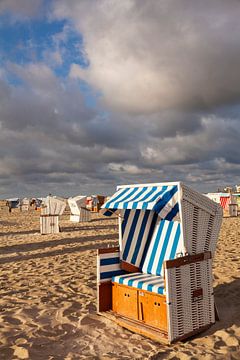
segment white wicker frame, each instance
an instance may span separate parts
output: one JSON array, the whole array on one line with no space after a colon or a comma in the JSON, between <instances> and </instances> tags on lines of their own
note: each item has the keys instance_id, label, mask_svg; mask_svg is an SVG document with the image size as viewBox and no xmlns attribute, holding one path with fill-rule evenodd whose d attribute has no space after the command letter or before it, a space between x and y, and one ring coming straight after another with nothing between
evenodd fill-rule
<instances>
[{"instance_id":1,"label":"white wicker frame","mask_svg":"<svg viewBox=\"0 0 240 360\"><path fill-rule=\"evenodd\" d=\"M212 280L212 258L194 263L168 269L165 269L166 289L166 294L168 318L168 337L170 343L186 336L187 335L215 322L213 289ZM202 289L202 296L195 298L193 296L194 290Z\"/></svg>"},{"instance_id":2,"label":"white wicker frame","mask_svg":"<svg viewBox=\"0 0 240 360\"><path fill-rule=\"evenodd\" d=\"M40 232L42 235L47 234L59 233L59 216L57 215L40 215Z\"/></svg>"},{"instance_id":3,"label":"white wicker frame","mask_svg":"<svg viewBox=\"0 0 240 360\"><path fill-rule=\"evenodd\" d=\"M82 208L79 209L80 213L79 215L73 214L70 215L70 221L73 222L87 222L91 221L91 213L88 209Z\"/></svg>"},{"instance_id":4,"label":"white wicker frame","mask_svg":"<svg viewBox=\"0 0 240 360\"><path fill-rule=\"evenodd\" d=\"M223 212L221 206L209 199L205 196L191 189L185 185L181 184L182 195L181 202L182 213L181 215L184 244L187 252L192 255L206 251L211 251L213 256L215 252L217 240L221 225Z\"/></svg>"}]
</instances>

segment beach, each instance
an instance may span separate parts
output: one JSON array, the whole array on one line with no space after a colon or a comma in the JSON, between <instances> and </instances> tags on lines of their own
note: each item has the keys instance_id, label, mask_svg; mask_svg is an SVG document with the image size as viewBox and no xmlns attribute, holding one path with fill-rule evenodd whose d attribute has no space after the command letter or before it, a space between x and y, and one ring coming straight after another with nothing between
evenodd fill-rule
<instances>
[{"instance_id":1,"label":"beach","mask_svg":"<svg viewBox=\"0 0 240 360\"><path fill-rule=\"evenodd\" d=\"M214 290L216 303L220 319L208 330L184 342L180 342L169 346L160 344L144 337L130 332L96 314L96 253L98 248L117 245L118 235L117 218L105 218L95 213L91 222L74 224L69 221L69 214L62 215L60 222L61 230L60 234L41 235L39 231L39 212L31 209L27 212L21 212L16 208L9 214L6 207L0 207L0 333L0 358L4 360L11 359L57 359L61 360L84 359L187 359L195 360L200 359L240 359L240 218L224 217L214 261Z\"/></svg>"}]
</instances>

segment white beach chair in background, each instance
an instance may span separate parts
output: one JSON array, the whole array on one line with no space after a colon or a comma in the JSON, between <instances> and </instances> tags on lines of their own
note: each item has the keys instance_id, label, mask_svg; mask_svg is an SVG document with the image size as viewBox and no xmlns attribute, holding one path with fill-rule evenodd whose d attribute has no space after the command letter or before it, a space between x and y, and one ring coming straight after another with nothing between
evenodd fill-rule
<instances>
[{"instance_id":1,"label":"white beach chair in background","mask_svg":"<svg viewBox=\"0 0 240 360\"><path fill-rule=\"evenodd\" d=\"M65 209L66 205L66 200L63 198L55 196L47 196L43 201L41 210L40 221L40 230L41 234L44 234L59 233L59 216L62 215Z\"/></svg>"},{"instance_id":2,"label":"white beach chair in background","mask_svg":"<svg viewBox=\"0 0 240 360\"><path fill-rule=\"evenodd\" d=\"M98 213L102 205L104 204L105 200L105 196L101 195L90 195L92 196L87 196L86 206L88 210Z\"/></svg>"},{"instance_id":3,"label":"white beach chair in background","mask_svg":"<svg viewBox=\"0 0 240 360\"><path fill-rule=\"evenodd\" d=\"M68 200L68 204L71 210L70 221L75 222L84 222L91 221L91 212L86 207L86 200L87 198L88 197L79 195L80 196L70 197Z\"/></svg>"},{"instance_id":4,"label":"white beach chair in background","mask_svg":"<svg viewBox=\"0 0 240 360\"><path fill-rule=\"evenodd\" d=\"M199 193L179 182L138 185L119 186L116 193L103 205L106 217L115 214L119 216L119 247L115 248L99 249L97 259L98 307L99 314L104 315L130 330L147 336L153 339L169 343L186 338L206 329L215 322L215 314L212 275L212 263L222 219L222 210L221 206Z\"/></svg>"},{"instance_id":5,"label":"white beach chair in background","mask_svg":"<svg viewBox=\"0 0 240 360\"><path fill-rule=\"evenodd\" d=\"M238 215L238 194L228 193L210 193L206 194L207 197L221 205L222 209L223 208L225 215L232 217L237 217Z\"/></svg>"},{"instance_id":6,"label":"white beach chair in background","mask_svg":"<svg viewBox=\"0 0 240 360\"><path fill-rule=\"evenodd\" d=\"M24 198L20 200L20 210L23 211L28 211L30 206L30 199L26 198Z\"/></svg>"}]
</instances>

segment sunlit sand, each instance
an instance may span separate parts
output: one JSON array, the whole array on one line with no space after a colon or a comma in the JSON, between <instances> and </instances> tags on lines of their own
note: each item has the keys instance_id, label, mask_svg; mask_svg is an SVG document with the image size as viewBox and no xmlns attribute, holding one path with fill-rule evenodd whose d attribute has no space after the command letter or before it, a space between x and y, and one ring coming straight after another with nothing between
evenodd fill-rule
<instances>
[{"instance_id":1,"label":"sunlit sand","mask_svg":"<svg viewBox=\"0 0 240 360\"><path fill-rule=\"evenodd\" d=\"M60 221L61 233L50 235L39 235L39 212L32 209L28 212L21 212L17 209L10 214L3 206L0 211L0 277L1 281L0 304L1 333L0 348L1 359L82 359L144 359L148 358L157 359L231 359L240 359L240 268L240 218L224 218L214 264L214 289L220 320L206 332L186 342L165 346L123 329L106 319L96 315L96 248L117 245L118 233L117 219L107 219L95 214L91 222L74 224L69 222L69 215L63 215Z\"/></svg>"}]
</instances>

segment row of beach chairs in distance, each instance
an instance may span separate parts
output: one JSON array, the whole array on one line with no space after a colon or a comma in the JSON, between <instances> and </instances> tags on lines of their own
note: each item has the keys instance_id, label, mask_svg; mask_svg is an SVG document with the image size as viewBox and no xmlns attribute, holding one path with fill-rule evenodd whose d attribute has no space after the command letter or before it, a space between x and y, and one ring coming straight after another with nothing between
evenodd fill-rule
<instances>
[{"instance_id":1,"label":"row of beach chairs in distance","mask_svg":"<svg viewBox=\"0 0 240 360\"><path fill-rule=\"evenodd\" d=\"M54 196L48 196L45 200L43 205L41 209L40 222L40 230L41 234L57 233L60 231L59 224L59 218L63 213L66 207L67 203L65 199L58 197ZM86 222L91 220L91 211L86 208L86 202L87 196L77 196L68 199L68 204L70 208L71 212L70 219L71 222Z\"/></svg>"}]
</instances>

